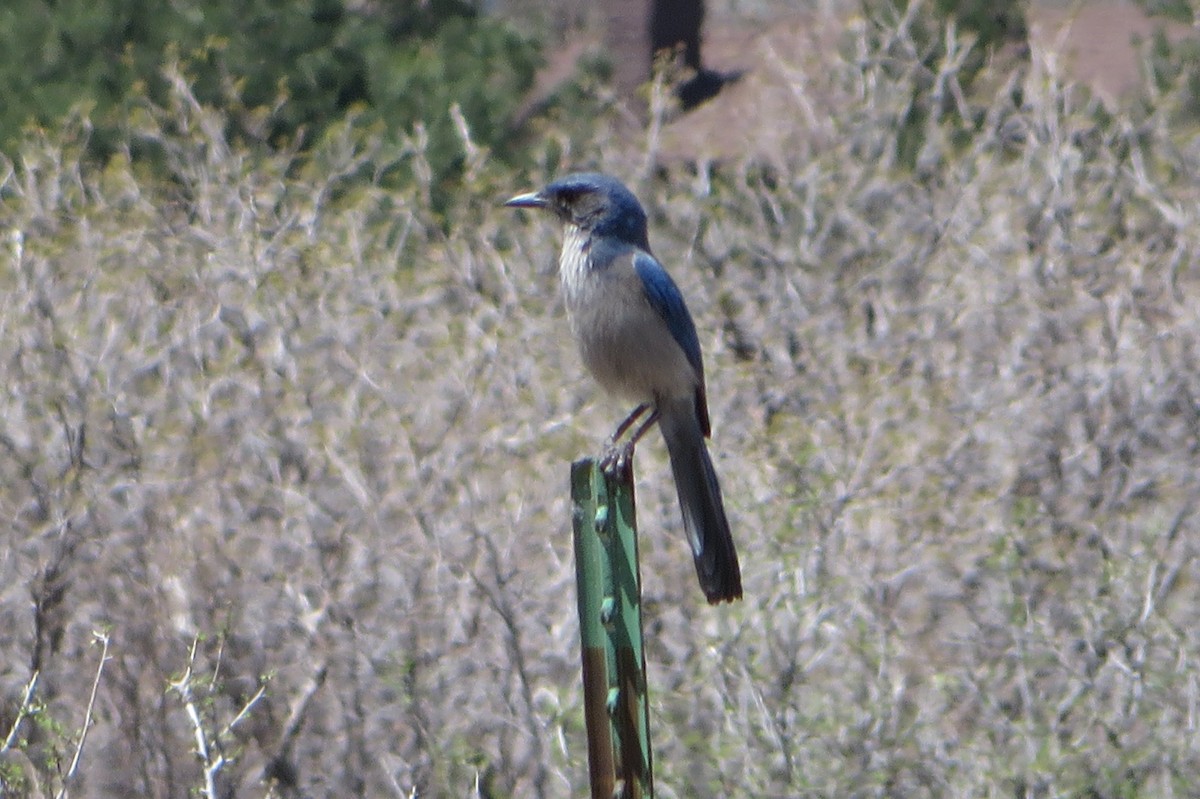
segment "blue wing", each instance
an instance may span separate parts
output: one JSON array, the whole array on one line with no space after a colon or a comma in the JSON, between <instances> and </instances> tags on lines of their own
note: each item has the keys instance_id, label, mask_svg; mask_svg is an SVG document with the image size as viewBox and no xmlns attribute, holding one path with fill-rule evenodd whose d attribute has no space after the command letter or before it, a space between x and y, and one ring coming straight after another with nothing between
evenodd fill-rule
<instances>
[{"instance_id":1,"label":"blue wing","mask_svg":"<svg viewBox=\"0 0 1200 799\"><path fill-rule=\"evenodd\" d=\"M683 350L689 362L696 370L702 385L703 381L703 370L701 350L694 323L678 288L664 268L650 254L639 251L634 257L634 267L642 283L646 297L650 304L666 323L672 336Z\"/></svg>"}]
</instances>

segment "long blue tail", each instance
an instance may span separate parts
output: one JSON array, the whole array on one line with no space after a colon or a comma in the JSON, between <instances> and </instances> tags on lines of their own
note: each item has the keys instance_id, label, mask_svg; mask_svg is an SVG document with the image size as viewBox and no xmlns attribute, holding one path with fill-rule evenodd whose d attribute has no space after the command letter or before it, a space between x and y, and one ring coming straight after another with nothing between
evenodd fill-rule
<instances>
[{"instance_id":1,"label":"long blue tail","mask_svg":"<svg viewBox=\"0 0 1200 799\"><path fill-rule=\"evenodd\" d=\"M739 562L724 508L718 479L707 449L694 402L690 399L659 404L659 423L668 451L686 531L693 554L699 582L710 604L742 598L742 588Z\"/></svg>"}]
</instances>

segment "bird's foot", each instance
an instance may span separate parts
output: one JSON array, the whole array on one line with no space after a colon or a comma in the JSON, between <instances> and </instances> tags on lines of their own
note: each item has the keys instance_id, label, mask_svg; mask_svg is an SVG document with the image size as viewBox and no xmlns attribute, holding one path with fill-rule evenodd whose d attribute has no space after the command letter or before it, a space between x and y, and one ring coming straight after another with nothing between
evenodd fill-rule
<instances>
[{"instance_id":1,"label":"bird's foot","mask_svg":"<svg viewBox=\"0 0 1200 799\"><path fill-rule=\"evenodd\" d=\"M613 435L606 442L600 461L600 466L606 475L613 477L629 475L632 468L632 461L635 447L638 441L659 418L659 413L656 407L649 403L643 403L636 408L617 428ZM635 431L622 441L623 436L643 415L645 417Z\"/></svg>"},{"instance_id":2,"label":"bird's foot","mask_svg":"<svg viewBox=\"0 0 1200 799\"><path fill-rule=\"evenodd\" d=\"M636 442L628 441L620 443L610 439L606 444L601 456L599 464L602 471L610 477L616 477L627 473L631 466Z\"/></svg>"}]
</instances>

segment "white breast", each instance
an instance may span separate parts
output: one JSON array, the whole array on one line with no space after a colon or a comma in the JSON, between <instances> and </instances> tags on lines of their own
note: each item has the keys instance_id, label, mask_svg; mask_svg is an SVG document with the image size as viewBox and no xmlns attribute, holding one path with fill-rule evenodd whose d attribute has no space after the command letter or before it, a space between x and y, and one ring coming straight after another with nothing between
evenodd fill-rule
<instances>
[{"instance_id":1,"label":"white breast","mask_svg":"<svg viewBox=\"0 0 1200 799\"><path fill-rule=\"evenodd\" d=\"M560 260L560 276L571 327L584 363L600 385L609 392L636 402L651 402L670 397L691 397L700 379L663 321L646 299L641 281L632 267L632 257L619 257L606 267L594 268L586 248L587 235L577 227L568 224Z\"/></svg>"}]
</instances>

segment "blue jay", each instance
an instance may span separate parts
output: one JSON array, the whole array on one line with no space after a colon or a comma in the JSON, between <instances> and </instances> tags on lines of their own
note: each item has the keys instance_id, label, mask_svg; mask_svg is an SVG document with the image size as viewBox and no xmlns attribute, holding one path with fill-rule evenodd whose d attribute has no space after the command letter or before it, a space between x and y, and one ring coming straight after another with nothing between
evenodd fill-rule
<instances>
[{"instance_id":1,"label":"blue jay","mask_svg":"<svg viewBox=\"0 0 1200 799\"><path fill-rule=\"evenodd\" d=\"M695 326L678 287L649 249L646 214L633 194L616 179L599 173L579 173L560 178L541 190L512 197L505 206L546 210L556 215L566 228L559 261L561 282L570 325L585 365L604 389L639 404L610 439L603 462L609 467L626 464L638 439L657 421L665 440L687 535L702 589L712 605L742 597L740 569L717 478L704 440L710 433L701 350ZM622 448L616 443L640 418L641 424Z\"/></svg>"}]
</instances>

